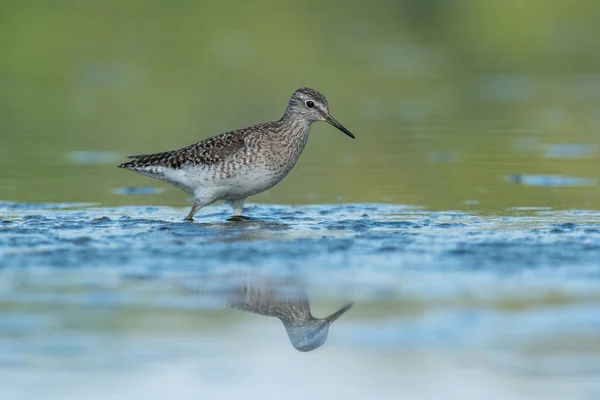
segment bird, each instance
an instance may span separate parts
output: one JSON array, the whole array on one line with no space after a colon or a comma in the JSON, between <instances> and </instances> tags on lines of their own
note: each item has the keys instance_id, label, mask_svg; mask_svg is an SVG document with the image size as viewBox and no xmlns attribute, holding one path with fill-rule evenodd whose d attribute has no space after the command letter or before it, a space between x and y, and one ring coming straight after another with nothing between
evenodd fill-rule
<instances>
[{"instance_id":1,"label":"bird","mask_svg":"<svg viewBox=\"0 0 600 400\"><path fill-rule=\"evenodd\" d=\"M180 149L166 152L129 156L131 160L118 166L152 178L165 181L182 190L193 195L194 200L190 212L183 220L191 221L200 209L217 201L224 201L231 206L234 216L242 217L243 208L247 198L272 188L286 177L298 160L307 143L311 124L318 121L325 121L338 129L354 140L354 135L332 116L325 96L316 90L304 87L294 91L281 118L277 121L262 123L217 135Z\"/></svg>"},{"instance_id":2,"label":"bird","mask_svg":"<svg viewBox=\"0 0 600 400\"><path fill-rule=\"evenodd\" d=\"M352 307L354 303L348 303L337 311L325 318L316 318L311 314L308 297L305 290L296 280L291 278L279 279L270 278L262 279L255 277L250 278L246 277L242 284L232 285L221 294L230 308L242 310L265 316L276 317L283 323L291 343L296 350L303 352L311 351L323 345L327 339L330 325Z\"/></svg>"}]
</instances>

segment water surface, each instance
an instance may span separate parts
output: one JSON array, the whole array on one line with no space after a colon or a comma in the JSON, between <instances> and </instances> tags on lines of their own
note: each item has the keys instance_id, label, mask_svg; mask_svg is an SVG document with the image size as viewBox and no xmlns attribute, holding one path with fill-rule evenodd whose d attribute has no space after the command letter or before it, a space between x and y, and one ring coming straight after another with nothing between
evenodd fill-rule
<instances>
[{"instance_id":1,"label":"water surface","mask_svg":"<svg viewBox=\"0 0 600 400\"><path fill-rule=\"evenodd\" d=\"M300 398L311 393L306 381L323 393L343 393L346 398L376 397L539 399L595 399L600 392L600 213L594 211L506 210L507 216L458 212L433 212L408 206L357 204L294 207L251 204L246 212L254 219L248 222L228 222L229 209L223 206L206 207L192 224L180 220L186 209L162 207L101 207L90 204L28 204L3 202L0 206L0 256L3 266L0 284L0 375L9 398L148 398L214 396L231 396L240 391L269 398ZM308 298L313 316L323 318L352 301L355 305L331 325L326 342L309 353L298 352L291 344L283 325L275 318L231 308L226 295L242 278L250 280L251 288L292 279Z\"/></svg>"}]
</instances>

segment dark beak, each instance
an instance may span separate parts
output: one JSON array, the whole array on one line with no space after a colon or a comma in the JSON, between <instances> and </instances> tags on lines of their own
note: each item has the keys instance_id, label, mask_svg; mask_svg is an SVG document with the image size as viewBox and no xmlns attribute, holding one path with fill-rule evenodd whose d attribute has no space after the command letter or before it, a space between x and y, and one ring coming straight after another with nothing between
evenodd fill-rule
<instances>
[{"instance_id":1,"label":"dark beak","mask_svg":"<svg viewBox=\"0 0 600 400\"><path fill-rule=\"evenodd\" d=\"M346 134L347 135L355 140L355 136L340 123L334 118L330 115L328 114L324 116L325 120L326 121L330 124Z\"/></svg>"},{"instance_id":2,"label":"dark beak","mask_svg":"<svg viewBox=\"0 0 600 400\"><path fill-rule=\"evenodd\" d=\"M353 303L349 303L339 310L333 314L325 318L325 319L329 325L331 324L343 314L353 306Z\"/></svg>"}]
</instances>

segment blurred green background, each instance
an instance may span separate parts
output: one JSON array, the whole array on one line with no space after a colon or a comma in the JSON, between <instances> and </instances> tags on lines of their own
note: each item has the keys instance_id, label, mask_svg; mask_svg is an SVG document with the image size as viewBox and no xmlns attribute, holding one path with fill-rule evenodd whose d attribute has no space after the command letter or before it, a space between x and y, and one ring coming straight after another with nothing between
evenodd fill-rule
<instances>
[{"instance_id":1,"label":"blurred green background","mask_svg":"<svg viewBox=\"0 0 600 400\"><path fill-rule=\"evenodd\" d=\"M502 210L509 207L600 208L598 145L600 141L600 2L592 0L522 0L254 1L141 1L32 0L0 2L0 199L27 202L100 202L107 205L138 204L186 205L187 195L165 184L115 167L127 155L176 149L216 134L280 117L293 90L306 85L326 94L333 115L358 136L354 142L327 124L314 124L308 145L296 168L281 184L249 201L292 204L352 202L385 202L420 205L435 209ZM168 189L153 195L123 196L118 188L146 186Z\"/></svg>"}]
</instances>

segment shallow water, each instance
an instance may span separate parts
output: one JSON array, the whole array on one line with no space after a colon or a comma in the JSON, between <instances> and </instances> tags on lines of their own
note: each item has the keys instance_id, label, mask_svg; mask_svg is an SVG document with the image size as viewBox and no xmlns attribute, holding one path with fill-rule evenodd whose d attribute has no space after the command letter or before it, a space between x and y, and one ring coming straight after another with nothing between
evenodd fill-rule
<instances>
[{"instance_id":1,"label":"shallow water","mask_svg":"<svg viewBox=\"0 0 600 400\"><path fill-rule=\"evenodd\" d=\"M176 398L227 397L242 393L270 398L307 398L315 389L324 396L395 398L526 399L597 399L600 392L600 213L595 211L555 211L547 209L513 209L500 216L459 212L432 212L412 207L370 204L303 206L250 205L246 212L253 220L245 222L229 222L229 208L219 206L204 208L194 224L180 221L187 209L163 207L101 207L90 204L25 204L4 202L0 204L0 258L3 266L0 284L0 373L7 398ZM247 288L281 287L280 282L294 280L295 293L307 293L313 315L322 319L352 301L354 305L331 325L326 343L307 354L294 349L282 324L274 318L232 308L227 293L239 286L242 276Z\"/></svg>"}]
</instances>

